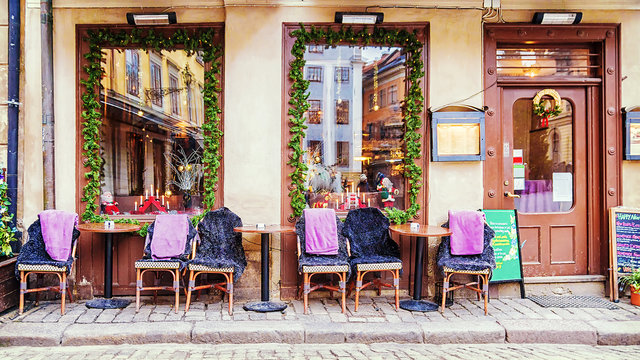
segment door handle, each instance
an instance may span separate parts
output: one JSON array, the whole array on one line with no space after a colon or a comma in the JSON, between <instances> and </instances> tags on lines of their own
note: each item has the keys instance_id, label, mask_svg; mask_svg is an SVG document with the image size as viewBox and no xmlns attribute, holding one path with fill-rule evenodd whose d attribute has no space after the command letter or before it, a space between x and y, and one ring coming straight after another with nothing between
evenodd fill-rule
<instances>
[{"instance_id":1,"label":"door handle","mask_svg":"<svg viewBox=\"0 0 640 360\"><path fill-rule=\"evenodd\" d=\"M522 196L515 194L511 193L510 191L506 191L504 194L505 197L514 198L519 198Z\"/></svg>"}]
</instances>

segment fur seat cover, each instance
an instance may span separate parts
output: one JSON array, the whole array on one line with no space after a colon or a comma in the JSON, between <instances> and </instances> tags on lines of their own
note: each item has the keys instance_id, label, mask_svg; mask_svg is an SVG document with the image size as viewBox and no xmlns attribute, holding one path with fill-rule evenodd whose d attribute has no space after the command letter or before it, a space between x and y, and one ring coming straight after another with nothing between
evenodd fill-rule
<instances>
[{"instance_id":1,"label":"fur seat cover","mask_svg":"<svg viewBox=\"0 0 640 360\"><path fill-rule=\"evenodd\" d=\"M346 243L346 239L343 234L343 224L336 215L337 234L339 246L337 255L319 255L309 254L305 251L306 247L305 236L305 222L304 215L302 215L295 225L296 229L296 232L300 242L301 253L298 259L298 271L302 272L302 266L328 266L349 265L349 258ZM347 279L350 277L351 272L349 268Z\"/></svg>"},{"instance_id":2,"label":"fur seat cover","mask_svg":"<svg viewBox=\"0 0 640 360\"><path fill-rule=\"evenodd\" d=\"M448 236L443 237L438 249L437 258L437 266L441 269L445 266L457 270L462 270L477 271L489 268L494 270L496 266L494 254L494 251L491 245L495 232L485 222L484 227L484 234L483 253L476 255L452 255L450 247L450 237ZM449 223L447 222L441 226L444 227L448 227Z\"/></svg>"},{"instance_id":3,"label":"fur seat cover","mask_svg":"<svg viewBox=\"0 0 640 360\"><path fill-rule=\"evenodd\" d=\"M145 245L143 254L143 258L137 261L144 262L171 262L178 261L180 264L180 270L184 269L187 264L188 259L191 253L192 246L192 242L196 238L197 234L196 230L189 220L189 231L188 233L184 251L180 256L176 258L164 259L153 259L151 255L151 242L153 241L153 237L155 222L151 224L148 228L148 237L149 241Z\"/></svg>"},{"instance_id":4,"label":"fur seat cover","mask_svg":"<svg viewBox=\"0 0 640 360\"><path fill-rule=\"evenodd\" d=\"M200 244L197 248L195 258L188 263L191 264L220 268L230 267L234 268L234 281L237 281L242 274L247 264L244 249L242 243L242 233L233 231L234 228L242 226L242 222L241 218L226 207L222 207L214 211L211 211L206 214L198 225L198 230L200 237Z\"/></svg>"},{"instance_id":5,"label":"fur seat cover","mask_svg":"<svg viewBox=\"0 0 640 360\"><path fill-rule=\"evenodd\" d=\"M47 252L45 246L41 230L40 221L39 219L30 225L28 229L29 239L22 247L16 261L15 274L19 280L18 264L33 265L50 265L60 267L67 266L66 271L68 275L74 260L70 253L70 255L67 261L57 261L52 259ZM80 235L80 232L74 227L72 239L72 244L76 241Z\"/></svg>"},{"instance_id":6,"label":"fur seat cover","mask_svg":"<svg viewBox=\"0 0 640 360\"><path fill-rule=\"evenodd\" d=\"M393 241L389 233L389 229L390 223L387 217L377 208L362 208L349 211L344 224L343 235L349 239L351 248L351 257L350 262L353 269L358 264L401 262L399 247L397 243Z\"/></svg>"}]
</instances>

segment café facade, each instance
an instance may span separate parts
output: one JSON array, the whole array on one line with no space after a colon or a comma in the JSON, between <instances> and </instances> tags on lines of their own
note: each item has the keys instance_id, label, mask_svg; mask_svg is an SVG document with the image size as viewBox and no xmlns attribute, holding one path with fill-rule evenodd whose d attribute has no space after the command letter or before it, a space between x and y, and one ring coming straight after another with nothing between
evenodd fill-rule
<instances>
[{"instance_id":1,"label":"caf\u00e9 facade","mask_svg":"<svg viewBox=\"0 0 640 360\"><path fill-rule=\"evenodd\" d=\"M562 1L504 1L492 8L483 1L334 2L328 1L181 1L157 0L153 2L53 0L53 46L55 125L55 208L76 212L87 221L93 213L147 222L163 211L200 215L209 208L227 207L240 216L245 224L292 225L304 207L330 207L344 217L350 208L367 207L387 208L392 220L437 225L446 222L449 209L518 209L526 289L535 292L604 294L609 261L608 208L618 206L640 207L640 162L626 159L625 146L640 148L640 129L626 130L624 119L640 101L640 50L634 38L640 31L640 7L635 1ZM23 62L18 216L27 227L44 207L40 54L40 1L26 0L23 4ZM104 291L104 244L100 234L81 234L72 287L81 298L100 296ZM272 298L293 299L299 284L295 234L275 235L270 245L270 286ZM145 238L135 235L118 235L113 245L113 295L133 295L136 287L134 262L141 254ZM244 246L249 264L236 286L236 299L256 299L260 286L260 238L244 233ZM415 238L398 236L404 268L399 287L408 294L413 287ZM434 254L440 239L430 238L422 294L433 295L438 277ZM560 25L533 24L534 12L580 12L580 23ZM384 13L383 23L373 25L336 23L336 13L365 12ZM126 14L175 13L175 23L164 25L130 25ZM513 285L492 287L492 296L518 296Z\"/></svg>"}]
</instances>

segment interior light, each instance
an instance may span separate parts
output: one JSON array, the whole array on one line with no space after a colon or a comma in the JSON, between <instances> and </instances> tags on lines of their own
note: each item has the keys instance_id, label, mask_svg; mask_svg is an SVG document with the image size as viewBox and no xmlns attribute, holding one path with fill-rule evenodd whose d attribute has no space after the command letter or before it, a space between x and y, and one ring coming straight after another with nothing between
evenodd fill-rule
<instances>
[{"instance_id":1,"label":"interior light","mask_svg":"<svg viewBox=\"0 0 640 360\"><path fill-rule=\"evenodd\" d=\"M177 24L177 18L175 12L167 12L165 13L127 13L126 16L128 24L133 25L162 25Z\"/></svg>"},{"instance_id":2,"label":"interior light","mask_svg":"<svg viewBox=\"0 0 640 360\"><path fill-rule=\"evenodd\" d=\"M374 12L335 12L335 23L356 24L379 24L383 22L384 13Z\"/></svg>"},{"instance_id":3,"label":"interior light","mask_svg":"<svg viewBox=\"0 0 640 360\"><path fill-rule=\"evenodd\" d=\"M558 25L569 24L577 24L581 22L582 16L582 12L552 12L554 13L546 12L535 12L532 22L535 24Z\"/></svg>"}]
</instances>

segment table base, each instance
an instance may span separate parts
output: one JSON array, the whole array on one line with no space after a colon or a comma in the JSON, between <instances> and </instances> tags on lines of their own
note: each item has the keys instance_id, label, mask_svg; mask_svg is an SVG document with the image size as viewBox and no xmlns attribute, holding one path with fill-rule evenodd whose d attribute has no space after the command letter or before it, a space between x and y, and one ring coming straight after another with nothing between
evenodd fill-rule
<instances>
[{"instance_id":1,"label":"table base","mask_svg":"<svg viewBox=\"0 0 640 360\"><path fill-rule=\"evenodd\" d=\"M250 302L244 305L243 308L244 310L249 311L262 312L260 313L271 312L282 311L286 309L287 305L281 302L263 301L258 301L254 302Z\"/></svg>"},{"instance_id":2,"label":"table base","mask_svg":"<svg viewBox=\"0 0 640 360\"><path fill-rule=\"evenodd\" d=\"M400 302L400 308L406 310L410 311L427 312L436 311L440 308L438 305L432 302L424 300L404 300Z\"/></svg>"},{"instance_id":3,"label":"table base","mask_svg":"<svg viewBox=\"0 0 640 360\"><path fill-rule=\"evenodd\" d=\"M87 308L107 309L126 308L130 303L128 299L100 298L89 301L85 304Z\"/></svg>"}]
</instances>

